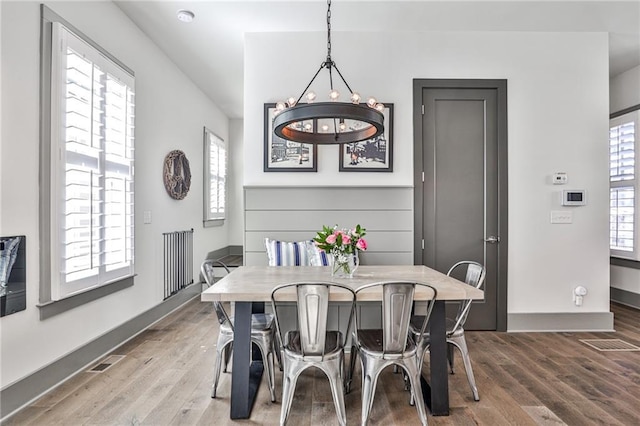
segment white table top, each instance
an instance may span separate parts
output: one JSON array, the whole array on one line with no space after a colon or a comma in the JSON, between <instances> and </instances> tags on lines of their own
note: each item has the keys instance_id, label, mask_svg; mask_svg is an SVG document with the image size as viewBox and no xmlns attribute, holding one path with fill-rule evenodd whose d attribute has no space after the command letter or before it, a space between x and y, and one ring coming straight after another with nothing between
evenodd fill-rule
<instances>
[{"instance_id":1,"label":"white table top","mask_svg":"<svg viewBox=\"0 0 640 426\"><path fill-rule=\"evenodd\" d=\"M408 265L374 266L362 265L356 271L353 278L337 278L331 276L330 267L301 266L287 267L255 266L242 266L235 269L201 294L201 301L244 302L270 302L271 291L278 285L290 283L335 282L348 286L355 290L369 283L387 281L409 281L429 284L437 289L437 300L484 299L484 292L430 268L420 265ZM359 300L380 300L380 295L371 293L370 297L359 297ZM419 301L421 291L417 288L415 298ZM330 300L340 301L340 292Z\"/></svg>"}]
</instances>

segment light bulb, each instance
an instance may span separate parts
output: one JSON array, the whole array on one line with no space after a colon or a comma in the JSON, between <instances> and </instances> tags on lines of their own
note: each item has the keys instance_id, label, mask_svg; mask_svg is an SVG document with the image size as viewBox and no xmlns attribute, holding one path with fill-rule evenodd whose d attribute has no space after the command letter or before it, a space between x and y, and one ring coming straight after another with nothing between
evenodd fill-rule
<instances>
[{"instance_id":1,"label":"light bulb","mask_svg":"<svg viewBox=\"0 0 640 426\"><path fill-rule=\"evenodd\" d=\"M321 127L321 129L323 132L327 132L329 128L329 127L327 124L323 124Z\"/></svg>"},{"instance_id":2,"label":"light bulb","mask_svg":"<svg viewBox=\"0 0 640 426\"><path fill-rule=\"evenodd\" d=\"M360 95L356 92L353 92L351 96L351 102L357 105L360 101L361 99Z\"/></svg>"},{"instance_id":3,"label":"light bulb","mask_svg":"<svg viewBox=\"0 0 640 426\"><path fill-rule=\"evenodd\" d=\"M376 109L381 112L384 112L384 108L385 108L384 104L380 103L378 103L375 105L375 109Z\"/></svg>"},{"instance_id":4,"label":"light bulb","mask_svg":"<svg viewBox=\"0 0 640 426\"><path fill-rule=\"evenodd\" d=\"M343 122L342 121L339 125L339 129L342 133L343 132L345 131L347 127L345 123Z\"/></svg>"},{"instance_id":5,"label":"light bulb","mask_svg":"<svg viewBox=\"0 0 640 426\"><path fill-rule=\"evenodd\" d=\"M287 99L287 103L289 107L291 107L295 106L296 102L296 99L292 97L290 97Z\"/></svg>"},{"instance_id":6,"label":"light bulb","mask_svg":"<svg viewBox=\"0 0 640 426\"><path fill-rule=\"evenodd\" d=\"M368 99L367 104L369 107L374 108L377 102L378 101L374 98L372 97Z\"/></svg>"},{"instance_id":7,"label":"light bulb","mask_svg":"<svg viewBox=\"0 0 640 426\"><path fill-rule=\"evenodd\" d=\"M331 90L329 94L329 97L331 101L336 101L339 97L340 95L338 91L334 89L335 90Z\"/></svg>"},{"instance_id":8,"label":"light bulb","mask_svg":"<svg viewBox=\"0 0 640 426\"><path fill-rule=\"evenodd\" d=\"M306 96L307 100L309 103L313 103L316 98L316 93L312 91L309 91Z\"/></svg>"},{"instance_id":9,"label":"light bulb","mask_svg":"<svg viewBox=\"0 0 640 426\"><path fill-rule=\"evenodd\" d=\"M279 112L283 111L286 107L285 103L280 101L276 103L276 111Z\"/></svg>"},{"instance_id":10,"label":"light bulb","mask_svg":"<svg viewBox=\"0 0 640 426\"><path fill-rule=\"evenodd\" d=\"M308 132L311 131L312 127L311 123L307 123L305 124L304 125L304 130Z\"/></svg>"}]
</instances>

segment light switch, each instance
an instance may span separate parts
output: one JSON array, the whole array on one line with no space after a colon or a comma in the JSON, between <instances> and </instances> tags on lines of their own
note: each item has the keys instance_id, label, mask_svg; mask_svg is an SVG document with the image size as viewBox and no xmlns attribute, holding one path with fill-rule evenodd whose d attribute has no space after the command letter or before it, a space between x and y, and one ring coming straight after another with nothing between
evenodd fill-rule
<instances>
[{"instance_id":1,"label":"light switch","mask_svg":"<svg viewBox=\"0 0 640 426\"><path fill-rule=\"evenodd\" d=\"M551 215L550 219L552 224L571 224L573 219L572 214L573 216L573 211L551 211Z\"/></svg>"},{"instance_id":2,"label":"light switch","mask_svg":"<svg viewBox=\"0 0 640 426\"><path fill-rule=\"evenodd\" d=\"M144 211L143 214L143 223L146 224L151 224L152 222L152 216L151 211Z\"/></svg>"}]
</instances>

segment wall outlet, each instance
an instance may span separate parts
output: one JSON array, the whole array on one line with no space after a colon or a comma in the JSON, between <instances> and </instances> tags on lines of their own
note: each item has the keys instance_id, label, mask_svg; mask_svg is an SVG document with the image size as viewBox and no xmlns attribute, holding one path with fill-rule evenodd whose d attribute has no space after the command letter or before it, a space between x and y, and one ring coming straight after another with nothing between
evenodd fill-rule
<instances>
[{"instance_id":1,"label":"wall outlet","mask_svg":"<svg viewBox=\"0 0 640 426\"><path fill-rule=\"evenodd\" d=\"M573 219L573 212L569 211L551 211L550 220L551 224L571 224Z\"/></svg>"}]
</instances>

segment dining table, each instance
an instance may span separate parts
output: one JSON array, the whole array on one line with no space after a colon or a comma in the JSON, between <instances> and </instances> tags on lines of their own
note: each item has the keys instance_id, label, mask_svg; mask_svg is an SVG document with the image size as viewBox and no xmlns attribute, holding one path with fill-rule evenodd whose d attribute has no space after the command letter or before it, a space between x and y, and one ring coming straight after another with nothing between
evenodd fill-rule
<instances>
[{"instance_id":1,"label":"dining table","mask_svg":"<svg viewBox=\"0 0 640 426\"><path fill-rule=\"evenodd\" d=\"M425 401L432 415L445 416L449 414L448 370L445 302L465 299L482 300L485 292L424 265L361 265L352 277L333 277L329 266L239 266L201 293L201 300L205 302L231 302L235 304L230 409L230 419L242 419L249 418L261 379L263 368L260 356L252 356L251 338L251 314L264 312L264 303L271 303L271 291L279 285L293 283L335 282L351 287L354 291L367 284L380 282L405 281L429 284L438 291L429 322L430 344L429 382L423 377L422 383ZM380 293L371 293L357 300L380 301ZM331 295L329 301L340 302L340 295Z\"/></svg>"}]
</instances>

